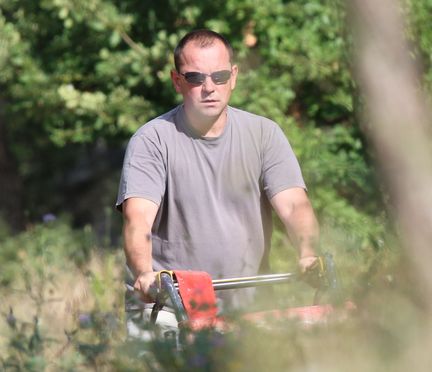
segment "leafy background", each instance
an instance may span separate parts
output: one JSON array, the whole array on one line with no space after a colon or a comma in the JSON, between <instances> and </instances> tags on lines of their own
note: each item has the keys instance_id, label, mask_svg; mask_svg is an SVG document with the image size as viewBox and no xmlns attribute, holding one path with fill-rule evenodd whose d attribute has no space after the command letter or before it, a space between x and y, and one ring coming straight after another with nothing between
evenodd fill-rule
<instances>
[{"instance_id":1,"label":"leafy background","mask_svg":"<svg viewBox=\"0 0 432 372\"><path fill-rule=\"evenodd\" d=\"M146 121L168 110L181 101L171 86L172 52L179 39L191 29L205 27L223 33L233 44L241 74L231 105L274 119L283 128L300 161L311 199L321 224L323 250L334 254L348 297L368 306L369 312L358 321L324 331L320 329L306 333L289 324L281 334L254 334L263 330L247 329L253 337L273 339L271 350L259 359L279 370L289 366L301 369L319 362L329 365L336 360L342 338L347 350L358 336L359 344L354 359L372 359L378 368L383 361L395 356L404 345L395 328L417 336L416 322L406 324L403 319L420 317L403 283L408 275L399 271L400 253L396 231L387 214L392 208L374 164L374 156L359 128L358 114L362 109L362 100L352 76L350 24L346 22L345 3L341 1L229 0L206 2L193 0L129 1L99 0L0 0L0 294L5 300L0 304L5 320L13 313L17 323L5 321L0 343L0 361L10 370L75 369L104 369L131 370L135 354L123 350L121 267L121 216L113 209L125 146L132 133ZM428 0L406 1L401 8L407 19L406 37L412 42L412 57L423 65L422 89L429 94L432 80L431 70L432 35L428 27L432 6ZM295 256L279 222L275 221L272 262L274 272L295 270ZM257 347L245 341L243 347L229 354L227 369L249 370L245 361L252 357L258 367ZM296 289L284 289L280 295L294 302L310 301L310 294L301 286ZM195 368L222 368L224 363L213 354L203 352L209 359ZM314 360L318 344L315 339L331 344L329 356ZM174 369L191 370L190 359L179 359L166 361ZM272 360L286 342L296 351L280 361ZM389 316L391 308L380 305L394 301L406 316ZM232 345L229 341L218 351L225 355ZM391 299L381 301L381 290ZM146 368L157 369L158 364L150 364ZM80 322L85 315L89 324Z\"/></svg>"}]
</instances>

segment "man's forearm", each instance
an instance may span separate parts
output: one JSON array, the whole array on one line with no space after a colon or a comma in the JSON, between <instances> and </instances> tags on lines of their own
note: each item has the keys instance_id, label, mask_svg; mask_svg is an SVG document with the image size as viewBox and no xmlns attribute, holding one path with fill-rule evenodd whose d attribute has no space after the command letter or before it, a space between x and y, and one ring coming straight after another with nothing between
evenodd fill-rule
<instances>
[{"instance_id":1,"label":"man's forearm","mask_svg":"<svg viewBox=\"0 0 432 372\"><path fill-rule=\"evenodd\" d=\"M318 224L315 219L309 216L307 217L301 216L299 220L295 222L290 224L287 228L288 233L294 245L297 249L300 258L314 256L316 256L319 243L319 231Z\"/></svg>"},{"instance_id":2,"label":"man's forearm","mask_svg":"<svg viewBox=\"0 0 432 372\"><path fill-rule=\"evenodd\" d=\"M319 244L319 227L311 206L307 204L297 206L290 216L289 221L284 222L289 236L297 250L300 258L308 257L317 255Z\"/></svg>"},{"instance_id":3,"label":"man's forearm","mask_svg":"<svg viewBox=\"0 0 432 372\"><path fill-rule=\"evenodd\" d=\"M137 226L130 223L125 223L124 230L124 247L127 264L136 277L144 272L149 272L153 270L152 265L152 247L151 230L142 226Z\"/></svg>"},{"instance_id":4,"label":"man's forearm","mask_svg":"<svg viewBox=\"0 0 432 372\"><path fill-rule=\"evenodd\" d=\"M274 196L271 200L273 207L283 223L292 242L298 251L299 257L301 258L315 256L319 245L319 227L312 206L304 189L297 188L283 190Z\"/></svg>"},{"instance_id":5,"label":"man's forearm","mask_svg":"<svg viewBox=\"0 0 432 372\"><path fill-rule=\"evenodd\" d=\"M130 198L125 201L123 205L124 223L123 231L124 241L124 248L127 264L135 276L134 289L140 292L144 301L152 301L153 299L149 292L151 287L155 280L156 274L153 270L152 263L152 242L151 233L154 220L158 210L158 205L149 200L141 198Z\"/></svg>"}]
</instances>

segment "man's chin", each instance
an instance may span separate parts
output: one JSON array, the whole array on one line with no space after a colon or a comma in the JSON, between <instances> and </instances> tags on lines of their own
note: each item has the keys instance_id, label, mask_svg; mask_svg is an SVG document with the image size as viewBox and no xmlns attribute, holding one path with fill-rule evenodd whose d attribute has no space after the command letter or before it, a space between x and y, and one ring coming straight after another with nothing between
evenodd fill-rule
<instances>
[{"instance_id":1,"label":"man's chin","mask_svg":"<svg viewBox=\"0 0 432 372\"><path fill-rule=\"evenodd\" d=\"M224 112L225 108L220 103L218 104L213 105L209 105L202 107L200 107L200 110L199 110L202 116L217 118Z\"/></svg>"},{"instance_id":2,"label":"man's chin","mask_svg":"<svg viewBox=\"0 0 432 372\"><path fill-rule=\"evenodd\" d=\"M218 104L219 105L209 106L204 106L194 107L190 110L190 112L186 106L186 111L188 111L191 115L197 119L201 119L207 121L216 121L225 111L225 106Z\"/></svg>"}]
</instances>

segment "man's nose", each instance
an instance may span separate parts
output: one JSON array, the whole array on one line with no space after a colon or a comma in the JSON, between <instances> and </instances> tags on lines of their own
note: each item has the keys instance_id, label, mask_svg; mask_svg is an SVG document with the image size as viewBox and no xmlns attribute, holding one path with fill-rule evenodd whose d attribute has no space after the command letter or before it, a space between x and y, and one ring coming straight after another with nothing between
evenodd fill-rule
<instances>
[{"instance_id":1,"label":"man's nose","mask_svg":"<svg viewBox=\"0 0 432 372\"><path fill-rule=\"evenodd\" d=\"M215 90L215 84L210 76L207 75L202 85L203 91L207 92L211 92Z\"/></svg>"}]
</instances>

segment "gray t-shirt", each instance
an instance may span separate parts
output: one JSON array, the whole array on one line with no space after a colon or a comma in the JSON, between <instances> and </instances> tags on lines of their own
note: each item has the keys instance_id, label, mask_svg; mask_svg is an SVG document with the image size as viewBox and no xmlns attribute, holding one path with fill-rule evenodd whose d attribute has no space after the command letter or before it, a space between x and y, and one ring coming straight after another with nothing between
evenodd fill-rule
<instances>
[{"instance_id":1,"label":"gray t-shirt","mask_svg":"<svg viewBox=\"0 0 432 372\"><path fill-rule=\"evenodd\" d=\"M121 204L129 197L139 197L148 199L160 206L152 229L153 257L153 270L172 269L207 271L213 278L220 278L256 275L260 269L267 269L271 235L271 207L269 201L274 195L285 189L295 187L305 188L298 162L285 136L279 126L271 120L231 107L227 108L227 123L222 134L217 138L200 137L188 124L182 105L140 127L130 141L126 153L116 206L121 210Z\"/></svg>"}]
</instances>

